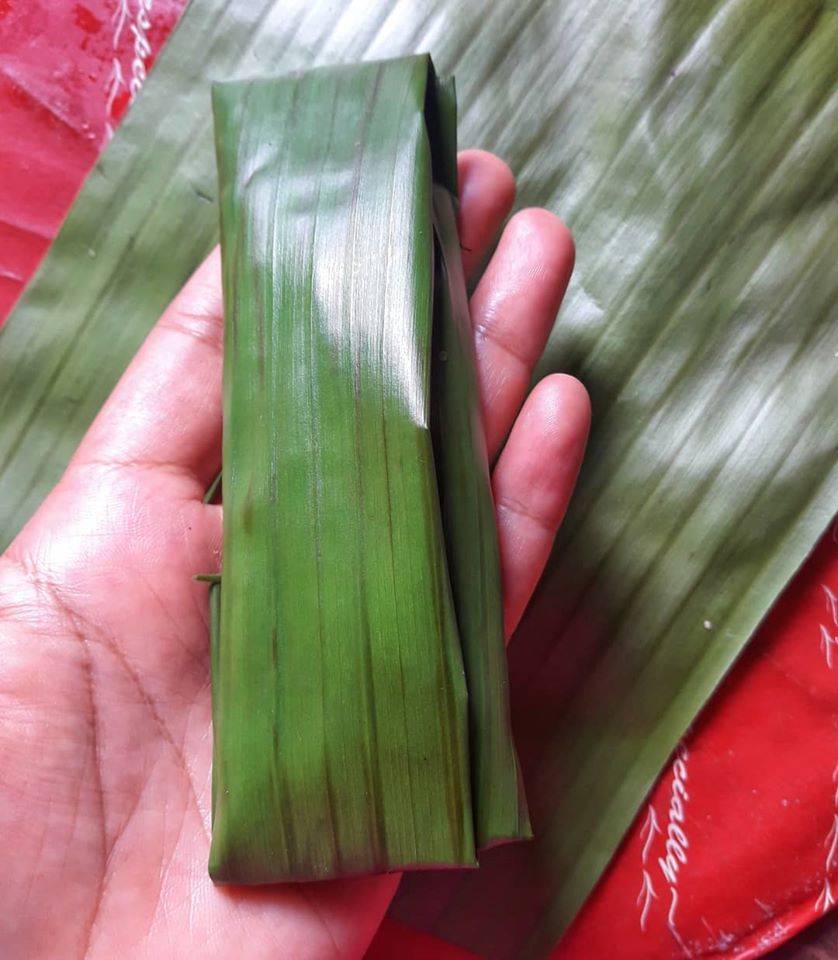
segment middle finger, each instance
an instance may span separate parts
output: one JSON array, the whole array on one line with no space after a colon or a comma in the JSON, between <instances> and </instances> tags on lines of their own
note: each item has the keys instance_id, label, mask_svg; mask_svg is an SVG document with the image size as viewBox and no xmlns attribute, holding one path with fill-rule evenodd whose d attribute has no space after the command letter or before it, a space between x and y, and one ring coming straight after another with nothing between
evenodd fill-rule
<instances>
[{"instance_id":1,"label":"middle finger","mask_svg":"<svg viewBox=\"0 0 838 960\"><path fill-rule=\"evenodd\" d=\"M521 211L512 218L504 231L497 249L471 300L471 313L475 339L483 415L490 461L495 458L525 397L534 365L540 357L553 324L573 268L574 246L569 229L548 210L534 208Z\"/></svg>"}]
</instances>

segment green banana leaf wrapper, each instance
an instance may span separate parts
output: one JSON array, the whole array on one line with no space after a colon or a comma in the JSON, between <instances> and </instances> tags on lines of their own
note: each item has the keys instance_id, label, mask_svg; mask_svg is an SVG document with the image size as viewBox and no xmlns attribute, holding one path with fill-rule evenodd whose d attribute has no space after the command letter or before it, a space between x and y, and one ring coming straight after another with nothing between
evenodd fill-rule
<instances>
[{"instance_id":1,"label":"green banana leaf wrapper","mask_svg":"<svg viewBox=\"0 0 838 960\"><path fill-rule=\"evenodd\" d=\"M213 95L219 179L225 320L223 481L224 557L212 668L214 745L211 875L220 882L253 883L316 879L431 865L474 866L477 849L530 833L510 729L497 541L456 222L456 108L453 83L437 81L429 56L414 57L215 85Z\"/></svg>"}]
</instances>

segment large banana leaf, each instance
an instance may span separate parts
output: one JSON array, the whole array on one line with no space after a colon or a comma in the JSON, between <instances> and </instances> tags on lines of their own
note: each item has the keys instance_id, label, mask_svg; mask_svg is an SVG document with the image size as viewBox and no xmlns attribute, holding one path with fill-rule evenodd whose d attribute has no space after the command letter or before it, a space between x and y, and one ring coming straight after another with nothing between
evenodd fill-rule
<instances>
[{"instance_id":1,"label":"large banana leaf","mask_svg":"<svg viewBox=\"0 0 838 960\"><path fill-rule=\"evenodd\" d=\"M224 415L224 539L220 629L213 641L213 830L210 871L215 879L237 883L307 880L429 865L474 866L476 849L529 834L510 729L498 551L470 325L454 211L456 188L456 107L452 82L438 82L427 55L299 72L282 78L217 83L213 95L219 175L225 314Z\"/></svg>"},{"instance_id":2,"label":"large banana leaf","mask_svg":"<svg viewBox=\"0 0 838 960\"><path fill-rule=\"evenodd\" d=\"M835 505L835 294L838 11L824 0L555 0L499 0L491 5L357 0L342 5L296 0L193 0L139 99L88 182L42 268L0 338L0 528L7 541L57 477L90 419L160 310L216 236L208 79L430 49L439 67L460 79L461 141L498 150L519 174L521 202L546 204L567 218L578 239L577 274L545 365L582 373L594 397L594 428L586 469L554 561L512 650L513 699L537 838L527 849L495 851L466 883L407 883L398 911L493 957L543 956L596 880L664 759L825 524Z\"/></svg>"}]
</instances>

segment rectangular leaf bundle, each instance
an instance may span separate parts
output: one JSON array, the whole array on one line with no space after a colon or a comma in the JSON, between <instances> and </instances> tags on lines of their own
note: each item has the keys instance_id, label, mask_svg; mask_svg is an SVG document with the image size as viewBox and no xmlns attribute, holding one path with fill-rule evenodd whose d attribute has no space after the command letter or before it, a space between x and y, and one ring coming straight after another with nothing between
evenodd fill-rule
<instances>
[{"instance_id":1,"label":"rectangular leaf bundle","mask_svg":"<svg viewBox=\"0 0 838 960\"><path fill-rule=\"evenodd\" d=\"M422 865L473 865L476 848L529 833L510 730L496 537L454 210L456 190L456 120L453 84L437 81L428 56L415 57L319 70L281 78L218 84L213 92L220 194L225 321L224 404L224 560L213 659L214 770L211 875L222 882L251 883L312 879Z\"/></svg>"}]
</instances>

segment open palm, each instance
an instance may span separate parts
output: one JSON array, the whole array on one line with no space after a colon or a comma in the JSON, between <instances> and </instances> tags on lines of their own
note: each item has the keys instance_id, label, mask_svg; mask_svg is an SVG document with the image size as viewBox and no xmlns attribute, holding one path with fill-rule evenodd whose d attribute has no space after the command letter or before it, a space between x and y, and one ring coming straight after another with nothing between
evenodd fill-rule
<instances>
[{"instance_id":1,"label":"open palm","mask_svg":"<svg viewBox=\"0 0 838 960\"><path fill-rule=\"evenodd\" d=\"M193 582L194 573L220 570L221 506L203 505L201 496L219 467L221 431L221 292L217 252L204 263L154 329L87 435L61 482L0 561L0 829L6 857L0 879L0 954L5 958L225 957L324 958L363 956L399 879L394 875L315 884L247 888L215 887L208 878L211 736L206 585ZM543 380L523 403L533 365L543 348L572 268L573 246L566 228L547 211L527 210L512 219L471 301L485 422L491 456L500 450L493 476L502 558L507 633L512 631L541 572L577 473L588 428L588 397L575 379L556 375ZM514 185L507 167L489 154L470 150L459 157L462 203L461 236L467 273L474 270L513 202Z\"/></svg>"}]
</instances>

